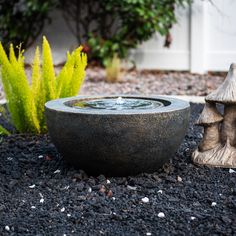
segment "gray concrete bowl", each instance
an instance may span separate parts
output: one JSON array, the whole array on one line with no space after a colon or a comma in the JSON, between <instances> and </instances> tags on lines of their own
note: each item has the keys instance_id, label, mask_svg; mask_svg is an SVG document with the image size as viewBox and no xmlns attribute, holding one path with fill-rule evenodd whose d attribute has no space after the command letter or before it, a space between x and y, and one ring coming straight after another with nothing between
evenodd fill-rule
<instances>
[{"instance_id":1,"label":"gray concrete bowl","mask_svg":"<svg viewBox=\"0 0 236 236\"><path fill-rule=\"evenodd\" d=\"M190 108L189 103L182 100L158 96L152 96L148 97L142 96L125 96L122 97L129 98L149 99L162 102L164 106L159 108L140 110L99 110L101 109L87 110L77 109L72 106L75 102L100 98L116 98L119 96L81 96L61 99L50 101L45 104L45 113L50 136L54 144L65 160L76 167L84 170L88 173L93 175L102 174L113 176L119 176L134 175L143 172L153 172L157 170L174 155L184 137L188 127Z\"/></svg>"}]
</instances>

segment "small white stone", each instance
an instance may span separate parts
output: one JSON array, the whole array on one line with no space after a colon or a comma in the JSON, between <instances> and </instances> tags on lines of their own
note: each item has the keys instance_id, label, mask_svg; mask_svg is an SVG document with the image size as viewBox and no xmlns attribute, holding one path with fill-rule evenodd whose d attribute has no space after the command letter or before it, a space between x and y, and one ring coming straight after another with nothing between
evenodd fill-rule
<instances>
[{"instance_id":1,"label":"small white stone","mask_svg":"<svg viewBox=\"0 0 236 236\"><path fill-rule=\"evenodd\" d=\"M64 206L63 209L62 207L60 211L62 212L66 211L65 210Z\"/></svg>"},{"instance_id":2,"label":"small white stone","mask_svg":"<svg viewBox=\"0 0 236 236\"><path fill-rule=\"evenodd\" d=\"M38 158L41 159L43 158L43 155L39 155Z\"/></svg>"},{"instance_id":3,"label":"small white stone","mask_svg":"<svg viewBox=\"0 0 236 236\"><path fill-rule=\"evenodd\" d=\"M158 215L159 218L164 218L165 216L166 215L162 212L159 212Z\"/></svg>"},{"instance_id":4,"label":"small white stone","mask_svg":"<svg viewBox=\"0 0 236 236\"><path fill-rule=\"evenodd\" d=\"M35 206L31 206L31 209L36 209L36 207Z\"/></svg>"},{"instance_id":5,"label":"small white stone","mask_svg":"<svg viewBox=\"0 0 236 236\"><path fill-rule=\"evenodd\" d=\"M63 236L66 236L66 234L63 234Z\"/></svg>"},{"instance_id":6,"label":"small white stone","mask_svg":"<svg viewBox=\"0 0 236 236\"><path fill-rule=\"evenodd\" d=\"M229 173L235 173L236 171L232 169L229 169Z\"/></svg>"},{"instance_id":7,"label":"small white stone","mask_svg":"<svg viewBox=\"0 0 236 236\"><path fill-rule=\"evenodd\" d=\"M14 159L12 157L8 157L8 158L6 159L10 161Z\"/></svg>"},{"instance_id":8,"label":"small white stone","mask_svg":"<svg viewBox=\"0 0 236 236\"><path fill-rule=\"evenodd\" d=\"M44 203L44 199L42 197L40 200L40 203Z\"/></svg>"},{"instance_id":9,"label":"small white stone","mask_svg":"<svg viewBox=\"0 0 236 236\"><path fill-rule=\"evenodd\" d=\"M127 188L130 190L135 190L133 191L137 190L137 187L132 187L134 186L127 185Z\"/></svg>"},{"instance_id":10,"label":"small white stone","mask_svg":"<svg viewBox=\"0 0 236 236\"><path fill-rule=\"evenodd\" d=\"M178 182L182 182L182 178L179 176L177 176L177 180Z\"/></svg>"},{"instance_id":11,"label":"small white stone","mask_svg":"<svg viewBox=\"0 0 236 236\"><path fill-rule=\"evenodd\" d=\"M108 178L106 182L107 184L111 184L111 182Z\"/></svg>"},{"instance_id":12,"label":"small white stone","mask_svg":"<svg viewBox=\"0 0 236 236\"><path fill-rule=\"evenodd\" d=\"M67 217L71 217L71 214L67 214Z\"/></svg>"},{"instance_id":13,"label":"small white stone","mask_svg":"<svg viewBox=\"0 0 236 236\"><path fill-rule=\"evenodd\" d=\"M68 185L69 186L65 186L64 189L67 190L71 187Z\"/></svg>"},{"instance_id":14,"label":"small white stone","mask_svg":"<svg viewBox=\"0 0 236 236\"><path fill-rule=\"evenodd\" d=\"M195 220L197 218L193 216L190 217L191 220Z\"/></svg>"},{"instance_id":15,"label":"small white stone","mask_svg":"<svg viewBox=\"0 0 236 236\"><path fill-rule=\"evenodd\" d=\"M10 231L10 227L9 226L5 226L5 230Z\"/></svg>"},{"instance_id":16,"label":"small white stone","mask_svg":"<svg viewBox=\"0 0 236 236\"><path fill-rule=\"evenodd\" d=\"M164 192L162 190L158 190L158 193L162 194Z\"/></svg>"},{"instance_id":17,"label":"small white stone","mask_svg":"<svg viewBox=\"0 0 236 236\"><path fill-rule=\"evenodd\" d=\"M88 189L89 194L90 193L92 192L92 188L90 186Z\"/></svg>"},{"instance_id":18,"label":"small white stone","mask_svg":"<svg viewBox=\"0 0 236 236\"><path fill-rule=\"evenodd\" d=\"M221 192L219 195L220 196L222 196Z\"/></svg>"},{"instance_id":19,"label":"small white stone","mask_svg":"<svg viewBox=\"0 0 236 236\"><path fill-rule=\"evenodd\" d=\"M115 201L117 199L114 197L112 197L112 200Z\"/></svg>"},{"instance_id":20,"label":"small white stone","mask_svg":"<svg viewBox=\"0 0 236 236\"><path fill-rule=\"evenodd\" d=\"M149 202L149 198L145 197L141 199L143 203L148 203Z\"/></svg>"},{"instance_id":21,"label":"small white stone","mask_svg":"<svg viewBox=\"0 0 236 236\"><path fill-rule=\"evenodd\" d=\"M55 171L54 170L54 174L62 172L58 169Z\"/></svg>"},{"instance_id":22,"label":"small white stone","mask_svg":"<svg viewBox=\"0 0 236 236\"><path fill-rule=\"evenodd\" d=\"M211 205L212 207L213 205L213 207L217 205L217 203L216 202L212 202Z\"/></svg>"},{"instance_id":23,"label":"small white stone","mask_svg":"<svg viewBox=\"0 0 236 236\"><path fill-rule=\"evenodd\" d=\"M35 188L35 184L31 185L28 187L32 189Z\"/></svg>"},{"instance_id":24,"label":"small white stone","mask_svg":"<svg viewBox=\"0 0 236 236\"><path fill-rule=\"evenodd\" d=\"M153 234L149 232L146 233L147 236L151 236Z\"/></svg>"}]
</instances>

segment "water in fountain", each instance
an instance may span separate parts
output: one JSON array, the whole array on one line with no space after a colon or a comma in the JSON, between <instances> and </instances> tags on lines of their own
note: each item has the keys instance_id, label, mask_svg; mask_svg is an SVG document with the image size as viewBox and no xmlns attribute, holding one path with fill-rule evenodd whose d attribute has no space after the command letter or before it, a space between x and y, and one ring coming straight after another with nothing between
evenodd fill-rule
<instances>
[{"instance_id":1,"label":"water in fountain","mask_svg":"<svg viewBox=\"0 0 236 236\"><path fill-rule=\"evenodd\" d=\"M116 98L111 98L97 99L85 101L77 102L72 106L78 109L96 109L115 110L120 110L147 109L152 109L163 106L163 105L164 104L159 101L155 100L140 99L134 98L124 98L120 97Z\"/></svg>"}]
</instances>

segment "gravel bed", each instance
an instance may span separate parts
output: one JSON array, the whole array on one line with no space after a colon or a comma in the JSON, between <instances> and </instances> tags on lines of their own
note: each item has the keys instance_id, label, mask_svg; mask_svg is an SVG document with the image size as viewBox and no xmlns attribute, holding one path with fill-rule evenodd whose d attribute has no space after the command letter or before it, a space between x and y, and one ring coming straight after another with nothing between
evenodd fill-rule
<instances>
[{"instance_id":1,"label":"gravel bed","mask_svg":"<svg viewBox=\"0 0 236 236\"><path fill-rule=\"evenodd\" d=\"M215 75L210 74L204 75L193 74L185 72L166 72L144 71L139 71L135 70L128 72L124 72L122 77L122 81L117 83L112 84L105 82L105 71L100 68L96 67L94 68L88 68L87 71L86 81L82 87L80 93L81 95L120 94L128 94L151 95L155 94L164 95L187 95L204 96L209 93L220 85L224 79L225 74L223 73ZM4 96L0 82L0 99L4 98ZM56 73L61 68L56 67ZM27 74L30 75L30 71L28 69Z\"/></svg>"},{"instance_id":2,"label":"gravel bed","mask_svg":"<svg viewBox=\"0 0 236 236\"><path fill-rule=\"evenodd\" d=\"M128 72L124 72L121 81L113 84L105 82L105 73L103 69L99 68L88 68L87 73L87 77L85 82L81 89L80 94L83 95L116 94L126 94L149 95L179 95L204 96L214 90L223 82L225 74L223 73L215 75L208 74L204 75L193 74L185 72L166 72L144 71L139 71L135 70Z\"/></svg>"},{"instance_id":3,"label":"gravel bed","mask_svg":"<svg viewBox=\"0 0 236 236\"><path fill-rule=\"evenodd\" d=\"M188 132L178 152L162 169L152 174L143 174L136 176L106 178L102 175L94 177L88 176L81 170L76 170L64 163L47 135L36 136L15 134L8 137L1 137L0 142L0 235L59 235L63 236L74 235L135 235L235 235L236 229L236 173L231 169L211 168L193 165L190 158L192 152L202 138L202 130L198 127L193 127L193 123L202 109L202 105L191 105L191 120ZM0 116L0 123L6 126L5 120Z\"/></svg>"}]
</instances>

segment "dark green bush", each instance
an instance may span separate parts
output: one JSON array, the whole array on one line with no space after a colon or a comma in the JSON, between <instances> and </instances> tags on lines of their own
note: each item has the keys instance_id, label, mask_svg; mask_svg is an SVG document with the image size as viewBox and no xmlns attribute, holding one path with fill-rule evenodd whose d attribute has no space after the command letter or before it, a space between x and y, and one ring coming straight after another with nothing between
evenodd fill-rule
<instances>
[{"instance_id":1,"label":"dark green bush","mask_svg":"<svg viewBox=\"0 0 236 236\"><path fill-rule=\"evenodd\" d=\"M108 59L113 57L116 53L121 58L127 58L128 50L137 47L137 45L151 38L154 33L157 32L166 37L165 47L171 43L170 30L172 26L176 21L175 9L178 5L184 7L192 1L190 0L104 0L100 1L94 0L69 0L71 1L61 0L62 6L65 12L65 17L68 21L70 27L77 38L79 43L84 43L88 40L88 45L91 50L91 55L93 59L98 59L105 64ZM71 24L71 19L76 23L74 28Z\"/></svg>"},{"instance_id":2,"label":"dark green bush","mask_svg":"<svg viewBox=\"0 0 236 236\"><path fill-rule=\"evenodd\" d=\"M31 45L38 35L40 34L45 22L45 20L49 20L48 15L49 11L56 6L56 0L0 0L0 40L6 49L11 42L15 45L20 45L18 44L23 43L24 49Z\"/></svg>"}]
</instances>

